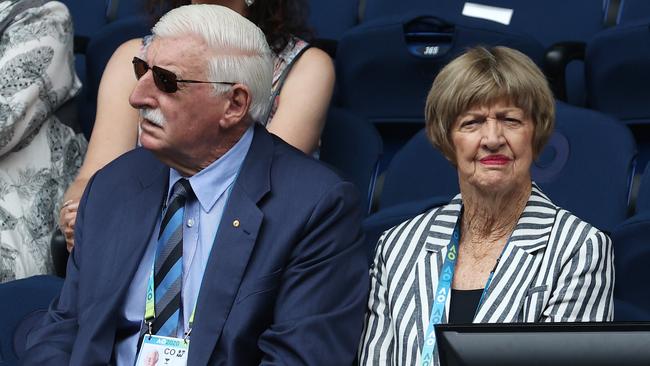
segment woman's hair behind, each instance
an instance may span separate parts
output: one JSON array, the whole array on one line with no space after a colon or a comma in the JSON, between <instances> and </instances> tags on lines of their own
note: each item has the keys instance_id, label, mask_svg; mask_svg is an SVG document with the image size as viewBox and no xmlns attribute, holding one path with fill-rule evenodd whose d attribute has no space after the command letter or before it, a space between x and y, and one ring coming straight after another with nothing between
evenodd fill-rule
<instances>
[{"instance_id":1,"label":"woman's hair behind","mask_svg":"<svg viewBox=\"0 0 650 366\"><path fill-rule=\"evenodd\" d=\"M282 51L286 46L292 35L307 38L311 37L311 32L306 24L308 13L308 6L305 0L256 0L248 9L248 18L262 30L266 37L267 42L271 48L276 54ZM190 4L191 0L147 0L147 9L153 18L152 24L156 22L165 12L177 7Z\"/></svg>"}]
</instances>

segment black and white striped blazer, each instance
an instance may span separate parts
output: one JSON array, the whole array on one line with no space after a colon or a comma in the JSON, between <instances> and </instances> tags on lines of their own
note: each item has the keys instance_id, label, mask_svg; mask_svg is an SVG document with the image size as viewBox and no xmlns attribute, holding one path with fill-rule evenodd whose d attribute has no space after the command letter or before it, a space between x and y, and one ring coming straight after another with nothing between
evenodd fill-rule
<instances>
[{"instance_id":1,"label":"black and white striped blazer","mask_svg":"<svg viewBox=\"0 0 650 366\"><path fill-rule=\"evenodd\" d=\"M474 323L600 321L612 320L613 300L614 272L611 240L602 232L555 205L533 184L531 195L499 262L486 296L474 319ZM461 212L462 200L459 194L448 205L430 210L385 232L379 241L371 271L371 289L359 354L360 365L419 365L424 337L429 321L433 296L452 232ZM445 311L444 318L446 323L449 317ZM448 296L446 310L450 300Z\"/></svg>"}]
</instances>

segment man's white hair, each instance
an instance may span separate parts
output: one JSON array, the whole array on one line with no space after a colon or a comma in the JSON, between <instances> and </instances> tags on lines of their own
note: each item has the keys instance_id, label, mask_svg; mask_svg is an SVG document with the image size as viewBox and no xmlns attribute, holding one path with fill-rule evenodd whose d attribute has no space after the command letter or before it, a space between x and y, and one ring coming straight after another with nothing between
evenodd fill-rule
<instances>
[{"instance_id":1,"label":"man's white hair","mask_svg":"<svg viewBox=\"0 0 650 366\"><path fill-rule=\"evenodd\" d=\"M252 100L249 114L255 120L260 121L265 116L270 105L270 101L273 67L272 53L261 30L254 24L236 12L226 7L216 5L198 4L179 7L167 12L152 29L154 36L164 38L173 38L190 34L198 36L204 40L213 53L208 60L208 73L209 81L237 82L248 86L252 94ZM217 93L226 93L229 89L229 85L213 84Z\"/></svg>"}]
</instances>

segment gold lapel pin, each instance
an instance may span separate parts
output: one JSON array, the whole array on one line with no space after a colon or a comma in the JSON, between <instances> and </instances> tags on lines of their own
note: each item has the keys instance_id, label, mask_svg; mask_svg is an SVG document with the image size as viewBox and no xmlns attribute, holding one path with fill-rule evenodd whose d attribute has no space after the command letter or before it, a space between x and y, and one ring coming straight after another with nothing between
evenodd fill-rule
<instances>
[{"instance_id":1,"label":"gold lapel pin","mask_svg":"<svg viewBox=\"0 0 650 366\"><path fill-rule=\"evenodd\" d=\"M240 225L240 221L237 219L235 219L232 224L234 226L232 227L238 228Z\"/></svg>"}]
</instances>

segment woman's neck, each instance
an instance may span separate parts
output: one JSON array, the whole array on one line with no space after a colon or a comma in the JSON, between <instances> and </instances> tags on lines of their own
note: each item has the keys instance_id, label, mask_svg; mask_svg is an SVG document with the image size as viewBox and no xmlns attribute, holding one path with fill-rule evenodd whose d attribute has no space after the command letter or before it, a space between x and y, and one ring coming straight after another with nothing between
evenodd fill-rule
<instances>
[{"instance_id":1,"label":"woman's neck","mask_svg":"<svg viewBox=\"0 0 650 366\"><path fill-rule=\"evenodd\" d=\"M498 241L509 236L516 224L527 203L531 190L531 182L527 184L518 185L512 189L501 192L485 192L468 185L461 184L461 190L463 202L463 208L461 236L470 237L474 240L487 241Z\"/></svg>"}]
</instances>

